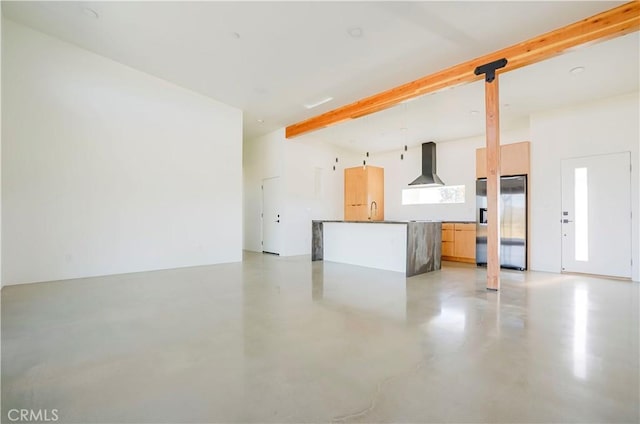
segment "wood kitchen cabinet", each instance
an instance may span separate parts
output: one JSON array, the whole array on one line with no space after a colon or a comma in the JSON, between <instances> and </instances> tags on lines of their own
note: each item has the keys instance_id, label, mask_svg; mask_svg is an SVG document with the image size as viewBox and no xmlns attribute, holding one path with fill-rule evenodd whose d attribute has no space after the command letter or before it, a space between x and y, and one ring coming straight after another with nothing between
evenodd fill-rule
<instances>
[{"instance_id":1,"label":"wood kitchen cabinet","mask_svg":"<svg viewBox=\"0 0 640 424\"><path fill-rule=\"evenodd\" d=\"M524 175L528 175L530 171L530 142L521 142L517 143L500 145L500 174L503 176ZM476 151L476 178L487 178L486 165L486 148L478 148Z\"/></svg>"},{"instance_id":2,"label":"wood kitchen cabinet","mask_svg":"<svg viewBox=\"0 0 640 424\"><path fill-rule=\"evenodd\" d=\"M454 223L442 223L442 244L441 255L444 260L447 257L454 257Z\"/></svg>"},{"instance_id":3,"label":"wood kitchen cabinet","mask_svg":"<svg viewBox=\"0 0 640 424\"><path fill-rule=\"evenodd\" d=\"M344 170L344 221L380 221L384 220L384 169L379 167L369 166L361 167L348 168Z\"/></svg>"},{"instance_id":4,"label":"wood kitchen cabinet","mask_svg":"<svg viewBox=\"0 0 640 424\"><path fill-rule=\"evenodd\" d=\"M345 205L344 218L345 221L367 221L369 213L369 207L364 204L360 205Z\"/></svg>"},{"instance_id":5,"label":"wood kitchen cabinet","mask_svg":"<svg viewBox=\"0 0 640 424\"><path fill-rule=\"evenodd\" d=\"M443 260L472 263L476 263L475 255L476 243L476 223L442 223L442 251L441 255Z\"/></svg>"}]
</instances>

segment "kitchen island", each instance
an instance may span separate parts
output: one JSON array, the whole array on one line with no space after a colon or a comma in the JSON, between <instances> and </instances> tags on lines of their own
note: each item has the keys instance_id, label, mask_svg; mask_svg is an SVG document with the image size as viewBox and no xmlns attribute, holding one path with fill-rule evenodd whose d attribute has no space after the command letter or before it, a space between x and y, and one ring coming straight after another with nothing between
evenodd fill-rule
<instances>
[{"instance_id":1,"label":"kitchen island","mask_svg":"<svg viewBox=\"0 0 640 424\"><path fill-rule=\"evenodd\" d=\"M352 221L318 220L312 222L312 261L323 260L332 261L399 272L411 276L440 269L441 263L441 248L442 226L441 222L427 221Z\"/></svg>"}]
</instances>

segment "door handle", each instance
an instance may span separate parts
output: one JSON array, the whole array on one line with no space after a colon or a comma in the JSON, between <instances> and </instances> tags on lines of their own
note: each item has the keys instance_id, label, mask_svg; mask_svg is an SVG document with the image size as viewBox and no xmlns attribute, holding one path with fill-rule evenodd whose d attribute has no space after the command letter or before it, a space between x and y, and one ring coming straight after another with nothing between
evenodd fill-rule
<instances>
[{"instance_id":1,"label":"door handle","mask_svg":"<svg viewBox=\"0 0 640 424\"><path fill-rule=\"evenodd\" d=\"M279 219L274 222L278 223L280 222L280 221Z\"/></svg>"},{"instance_id":2,"label":"door handle","mask_svg":"<svg viewBox=\"0 0 640 424\"><path fill-rule=\"evenodd\" d=\"M572 220L564 219L563 218L562 223L564 223L564 224L573 222Z\"/></svg>"}]
</instances>

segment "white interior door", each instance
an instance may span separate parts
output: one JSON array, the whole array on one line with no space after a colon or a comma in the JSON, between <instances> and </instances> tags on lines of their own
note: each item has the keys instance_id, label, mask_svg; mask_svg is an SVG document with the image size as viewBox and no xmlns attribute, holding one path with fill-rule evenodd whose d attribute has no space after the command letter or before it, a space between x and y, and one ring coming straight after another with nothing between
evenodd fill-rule
<instances>
[{"instance_id":1,"label":"white interior door","mask_svg":"<svg viewBox=\"0 0 640 424\"><path fill-rule=\"evenodd\" d=\"M566 272L575 272L631 278L631 185L630 152L618 153L562 160L562 270Z\"/></svg>"},{"instance_id":2,"label":"white interior door","mask_svg":"<svg viewBox=\"0 0 640 424\"><path fill-rule=\"evenodd\" d=\"M280 177L275 177L262 180L262 236L263 252L275 254L280 254L280 212L279 208L280 202Z\"/></svg>"}]
</instances>

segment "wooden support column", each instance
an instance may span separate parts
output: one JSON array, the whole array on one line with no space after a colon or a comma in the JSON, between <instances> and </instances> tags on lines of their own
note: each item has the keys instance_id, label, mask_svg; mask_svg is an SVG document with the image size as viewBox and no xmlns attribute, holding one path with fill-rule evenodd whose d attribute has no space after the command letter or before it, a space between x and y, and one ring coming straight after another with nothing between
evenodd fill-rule
<instances>
[{"instance_id":1,"label":"wooden support column","mask_svg":"<svg viewBox=\"0 0 640 424\"><path fill-rule=\"evenodd\" d=\"M487 290L499 290L500 284L500 210L499 206L500 192L500 169L499 106L499 79L495 71L506 66L507 60L503 58L476 68L474 72L476 75L485 74L486 137L487 196Z\"/></svg>"},{"instance_id":2,"label":"wooden support column","mask_svg":"<svg viewBox=\"0 0 640 424\"><path fill-rule=\"evenodd\" d=\"M500 150L499 127L499 80L497 76L492 82L485 82L486 124L487 170L487 214L487 289L498 290L500 286L500 214L499 206L500 192Z\"/></svg>"}]
</instances>

